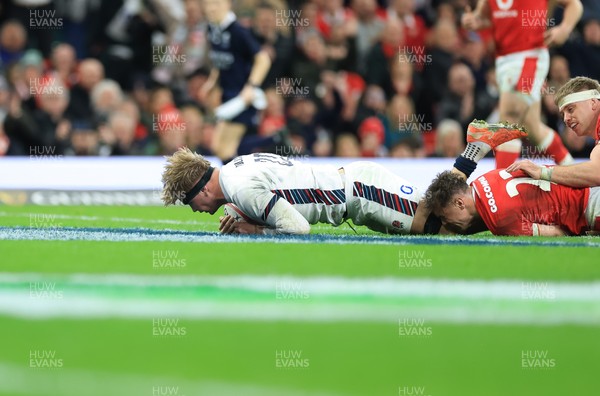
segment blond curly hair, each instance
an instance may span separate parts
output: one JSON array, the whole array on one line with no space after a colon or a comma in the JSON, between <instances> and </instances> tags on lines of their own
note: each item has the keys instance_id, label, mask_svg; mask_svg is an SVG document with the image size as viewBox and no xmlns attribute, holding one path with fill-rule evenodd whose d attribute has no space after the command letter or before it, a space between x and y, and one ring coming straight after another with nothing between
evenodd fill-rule
<instances>
[{"instance_id":1,"label":"blond curly hair","mask_svg":"<svg viewBox=\"0 0 600 396\"><path fill-rule=\"evenodd\" d=\"M190 190L210 167L210 162L205 159L200 155L194 152L187 147L182 147L172 155L166 158L167 162L162 177L163 188L161 198L165 206L174 205L178 200L182 201L185 197L186 192Z\"/></svg>"}]
</instances>

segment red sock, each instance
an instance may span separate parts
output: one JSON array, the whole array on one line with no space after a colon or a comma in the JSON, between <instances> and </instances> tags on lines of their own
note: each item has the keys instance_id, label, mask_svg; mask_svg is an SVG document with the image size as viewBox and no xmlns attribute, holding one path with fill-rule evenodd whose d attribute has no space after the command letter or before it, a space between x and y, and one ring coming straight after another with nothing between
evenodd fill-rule
<instances>
[{"instance_id":1,"label":"red sock","mask_svg":"<svg viewBox=\"0 0 600 396\"><path fill-rule=\"evenodd\" d=\"M519 158L520 154L519 152L512 152L500 151L496 150L495 153L496 165L496 169L502 169L506 168L516 161Z\"/></svg>"},{"instance_id":2,"label":"red sock","mask_svg":"<svg viewBox=\"0 0 600 396\"><path fill-rule=\"evenodd\" d=\"M553 135L553 139L549 146L543 150L544 154L554 159L555 164L560 164L564 160L568 158L572 161L572 157L567 149L564 145L558 133L552 130Z\"/></svg>"}]
</instances>

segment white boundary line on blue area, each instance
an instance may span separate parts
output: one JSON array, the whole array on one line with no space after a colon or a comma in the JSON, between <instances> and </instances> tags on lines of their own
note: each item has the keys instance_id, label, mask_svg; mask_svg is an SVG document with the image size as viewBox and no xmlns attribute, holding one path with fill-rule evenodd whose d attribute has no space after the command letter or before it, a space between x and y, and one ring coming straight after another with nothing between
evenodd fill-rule
<instances>
[{"instance_id":1,"label":"white boundary line on blue area","mask_svg":"<svg viewBox=\"0 0 600 396\"><path fill-rule=\"evenodd\" d=\"M540 240L534 237L523 239L496 237L440 236L399 236L351 235L331 235L317 234L290 236L222 235L215 232L171 230L159 230L139 228L115 228L29 227L0 227L0 240L77 240L127 242L138 241L213 243L285 243L306 244L315 243L338 244L368 244L391 245L421 244L434 245L477 245L522 246L573 247L600 247L600 239L596 237L573 237L572 241L556 240Z\"/></svg>"},{"instance_id":2,"label":"white boundary line on blue area","mask_svg":"<svg viewBox=\"0 0 600 396\"><path fill-rule=\"evenodd\" d=\"M464 324L515 324L545 326L567 324L600 326L600 281L580 283L566 282L451 280L384 278L360 279L333 277L304 277L247 275L237 276L157 276L116 274L108 275L77 274L64 276L29 273L17 274L0 274L0 315L36 320L59 318L87 319L98 318L151 319L159 317L171 317L192 320L327 322L362 322L393 323L402 318L417 318L433 322ZM31 296L30 289L45 286L61 293L57 298ZM299 292L303 298L285 298L291 292Z\"/></svg>"}]
</instances>

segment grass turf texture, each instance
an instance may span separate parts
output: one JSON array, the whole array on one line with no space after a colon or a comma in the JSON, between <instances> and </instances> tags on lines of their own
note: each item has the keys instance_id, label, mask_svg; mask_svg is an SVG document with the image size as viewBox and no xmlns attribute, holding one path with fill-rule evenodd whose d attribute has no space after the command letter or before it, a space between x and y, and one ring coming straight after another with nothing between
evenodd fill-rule
<instances>
[{"instance_id":1,"label":"grass turf texture","mask_svg":"<svg viewBox=\"0 0 600 396\"><path fill-rule=\"evenodd\" d=\"M425 337L399 336L397 320L384 323L207 320L181 319L187 334L181 337L152 337L152 319L75 319L55 318L35 320L0 315L0 336L3 344L0 360L0 395L63 395L82 394L151 395L178 387L176 395L233 394L455 395L535 395L594 394L600 389L600 379L594 375L600 356L599 326L567 324L551 326L429 322L432 334ZM220 275L290 275L298 277L331 276L356 279L393 277L400 279L417 278L440 279L588 282L600 280L596 247L450 245L436 244L380 245L357 244L224 243L0 240L1 273L75 274ZM0 207L2 226L133 228L215 232L219 226L216 217L194 214L188 208L118 207L26 207ZM65 362L62 369L33 369L28 367L31 350L52 350ZM556 366L550 369L527 369L522 367L522 351L546 351ZM299 351L309 362L308 367L293 369L276 368L276 351ZM174 251L187 262L184 268L156 268L153 264L153 251ZM400 268L399 258L416 255L431 261L430 267ZM355 234L346 224L338 228L322 225L313 228L314 234ZM598 240L591 238L561 238L566 244ZM526 238L498 238L503 241L530 241ZM375 235L364 228L357 228L359 235ZM488 238L489 234L472 238Z\"/></svg>"}]
</instances>

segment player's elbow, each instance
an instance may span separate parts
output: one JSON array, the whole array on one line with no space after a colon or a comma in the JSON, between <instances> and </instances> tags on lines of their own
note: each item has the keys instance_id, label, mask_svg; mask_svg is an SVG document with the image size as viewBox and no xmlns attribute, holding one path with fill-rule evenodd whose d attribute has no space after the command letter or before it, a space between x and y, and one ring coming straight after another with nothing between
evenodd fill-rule
<instances>
[{"instance_id":1,"label":"player's elbow","mask_svg":"<svg viewBox=\"0 0 600 396\"><path fill-rule=\"evenodd\" d=\"M590 179L590 187L596 187L600 186L600 172L595 172L589 175Z\"/></svg>"},{"instance_id":2,"label":"player's elbow","mask_svg":"<svg viewBox=\"0 0 600 396\"><path fill-rule=\"evenodd\" d=\"M285 233L296 235L306 235L310 233L310 224L306 223L307 224L301 223L303 224L298 224L291 228Z\"/></svg>"},{"instance_id":3,"label":"player's elbow","mask_svg":"<svg viewBox=\"0 0 600 396\"><path fill-rule=\"evenodd\" d=\"M261 50L256 54L254 59L255 63L261 65L261 66L270 68L272 63L271 57L267 51L265 50Z\"/></svg>"},{"instance_id":4,"label":"player's elbow","mask_svg":"<svg viewBox=\"0 0 600 396\"><path fill-rule=\"evenodd\" d=\"M309 234L311 229L310 224L306 223L301 226L299 230L299 235L305 235Z\"/></svg>"},{"instance_id":5,"label":"player's elbow","mask_svg":"<svg viewBox=\"0 0 600 396\"><path fill-rule=\"evenodd\" d=\"M287 219L282 219L278 221L275 227L276 233L280 234L299 235L305 235L310 233L310 225L304 218L296 219L291 218Z\"/></svg>"}]
</instances>

